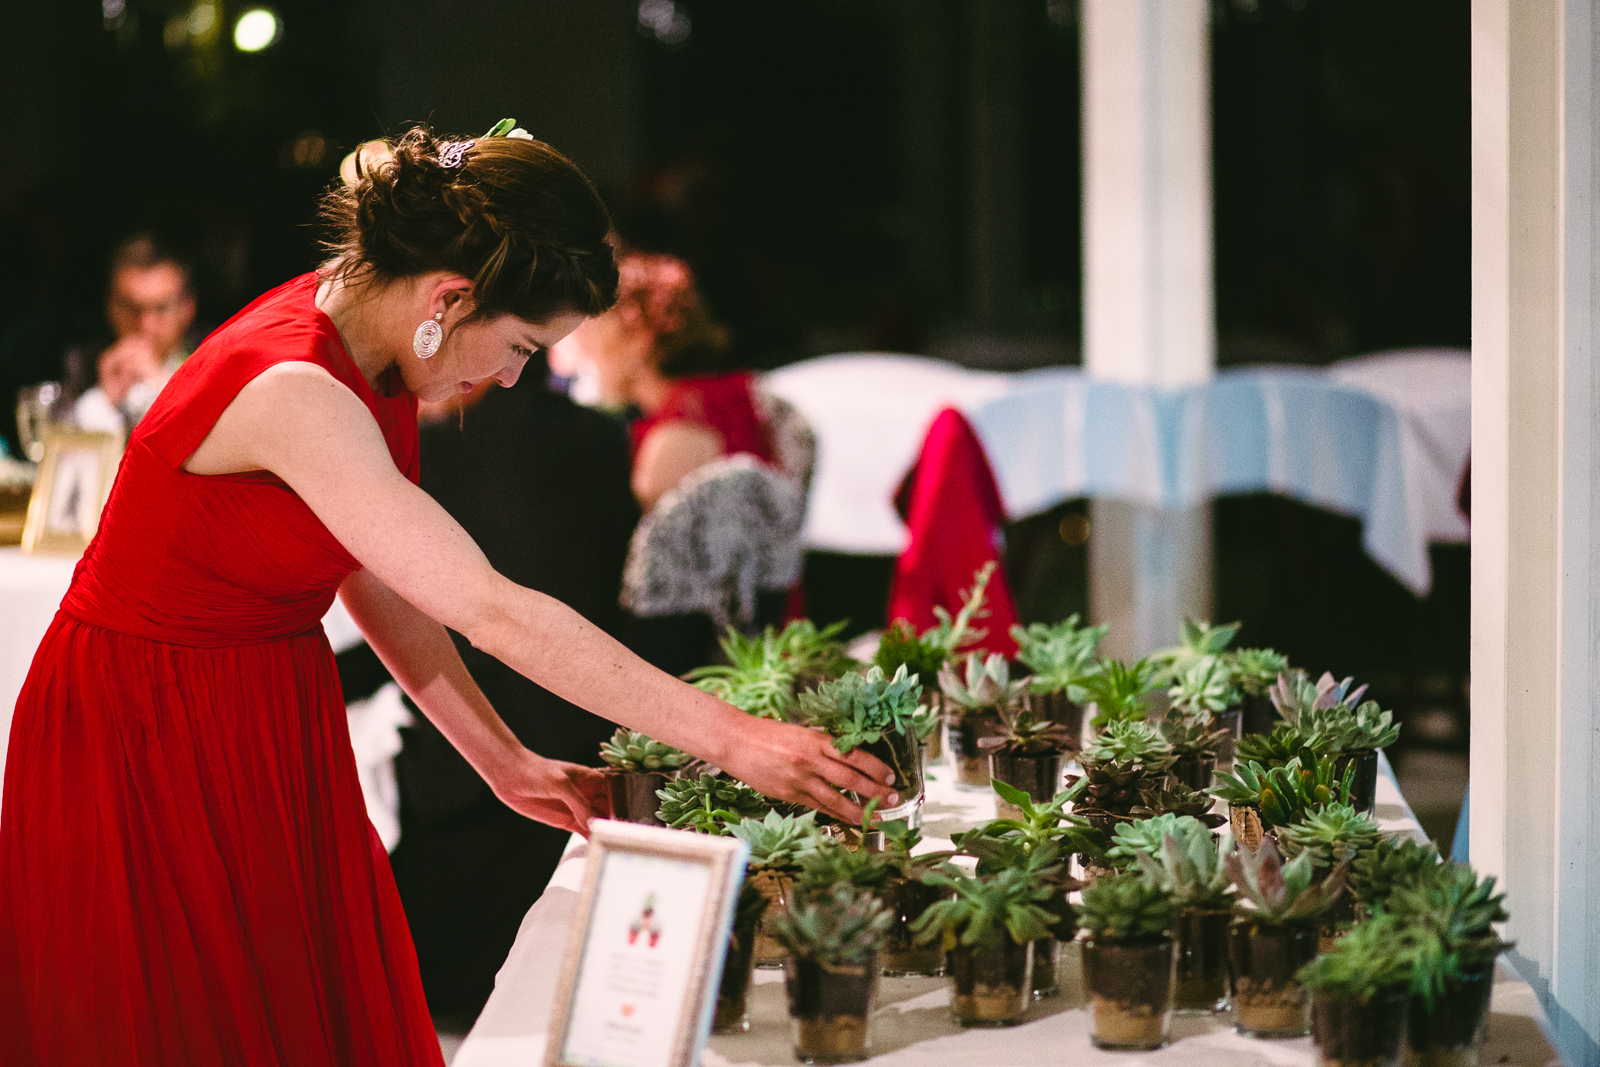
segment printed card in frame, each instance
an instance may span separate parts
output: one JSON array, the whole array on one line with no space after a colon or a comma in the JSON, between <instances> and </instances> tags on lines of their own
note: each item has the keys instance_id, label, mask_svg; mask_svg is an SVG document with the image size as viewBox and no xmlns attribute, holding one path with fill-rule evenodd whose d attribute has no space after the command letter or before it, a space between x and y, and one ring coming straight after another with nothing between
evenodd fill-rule
<instances>
[{"instance_id":1,"label":"printed card in frame","mask_svg":"<svg viewBox=\"0 0 1600 1067\"><path fill-rule=\"evenodd\" d=\"M708 1037L736 900L749 850L740 840L603 820L593 822L584 883L560 976L545 1063L549 1067L695 1067Z\"/></svg>"},{"instance_id":2,"label":"printed card in frame","mask_svg":"<svg viewBox=\"0 0 1600 1067\"><path fill-rule=\"evenodd\" d=\"M108 498L122 453L122 437L116 434L53 427L44 433L44 453L29 503L21 544L24 553L81 553L95 534L102 509Z\"/></svg>"}]
</instances>

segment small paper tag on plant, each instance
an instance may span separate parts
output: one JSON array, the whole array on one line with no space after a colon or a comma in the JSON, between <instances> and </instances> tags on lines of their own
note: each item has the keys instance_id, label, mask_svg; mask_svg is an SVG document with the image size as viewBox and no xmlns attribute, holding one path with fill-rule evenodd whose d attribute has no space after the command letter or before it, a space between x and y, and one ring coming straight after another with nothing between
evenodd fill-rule
<instances>
[{"instance_id":1,"label":"small paper tag on plant","mask_svg":"<svg viewBox=\"0 0 1600 1067\"><path fill-rule=\"evenodd\" d=\"M1265 835L1258 813L1254 809L1246 807L1235 807L1230 810L1231 828L1236 841L1243 847L1253 852L1260 847Z\"/></svg>"}]
</instances>

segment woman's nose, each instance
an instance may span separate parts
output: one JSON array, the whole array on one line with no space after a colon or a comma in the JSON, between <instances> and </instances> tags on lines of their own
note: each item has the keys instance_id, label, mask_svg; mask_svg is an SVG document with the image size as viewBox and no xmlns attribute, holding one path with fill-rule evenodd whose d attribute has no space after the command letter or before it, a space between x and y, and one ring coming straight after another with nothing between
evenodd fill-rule
<instances>
[{"instance_id":1,"label":"woman's nose","mask_svg":"<svg viewBox=\"0 0 1600 1067\"><path fill-rule=\"evenodd\" d=\"M508 388L515 385L527 361L520 361L505 368L494 377L504 387Z\"/></svg>"}]
</instances>

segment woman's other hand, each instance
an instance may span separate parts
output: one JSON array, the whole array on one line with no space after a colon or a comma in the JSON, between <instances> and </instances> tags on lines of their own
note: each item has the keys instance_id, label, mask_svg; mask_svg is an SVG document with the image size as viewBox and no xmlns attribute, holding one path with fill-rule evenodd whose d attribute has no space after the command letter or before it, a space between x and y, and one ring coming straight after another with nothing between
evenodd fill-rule
<instances>
[{"instance_id":1,"label":"woman's other hand","mask_svg":"<svg viewBox=\"0 0 1600 1067\"><path fill-rule=\"evenodd\" d=\"M865 799L879 798L885 807L898 806L899 799L893 788L893 773L885 764L860 749L843 755L834 748L829 737L820 731L767 719L741 715L730 723L731 730L715 763L724 770L767 796L816 808L851 825L859 824L863 808L838 790L850 790Z\"/></svg>"},{"instance_id":2,"label":"woman's other hand","mask_svg":"<svg viewBox=\"0 0 1600 1067\"><path fill-rule=\"evenodd\" d=\"M490 783L495 795L510 808L527 817L587 837L591 818L610 818L611 808L606 780L601 771L575 764L545 758L523 749L523 755L511 768L496 775L496 780Z\"/></svg>"}]
</instances>

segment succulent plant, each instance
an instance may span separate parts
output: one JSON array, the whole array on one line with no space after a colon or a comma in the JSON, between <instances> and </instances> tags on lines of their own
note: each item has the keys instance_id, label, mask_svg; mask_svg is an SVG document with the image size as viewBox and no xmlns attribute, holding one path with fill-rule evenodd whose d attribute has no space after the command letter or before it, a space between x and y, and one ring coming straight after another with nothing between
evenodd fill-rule
<instances>
[{"instance_id":1,"label":"succulent plant","mask_svg":"<svg viewBox=\"0 0 1600 1067\"><path fill-rule=\"evenodd\" d=\"M1180 783L1169 787L1162 783L1147 782L1139 790L1140 802L1130 811L1133 815L1146 818L1162 814L1170 814L1194 818L1209 828L1214 829L1227 822L1226 817L1212 812L1213 799L1204 793L1189 789Z\"/></svg>"},{"instance_id":2,"label":"succulent plant","mask_svg":"<svg viewBox=\"0 0 1600 1067\"><path fill-rule=\"evenodd\" d=\"M892 871L902 877L915 880L920 879L921 875L952 858L956 854L951 851L931 852L913 856L913 852L921 842L922 836L920 829L911 825L909 819L883 820L870 828L882 834L883 844L881 855Z\"/></svg>"},{"instance_id":3,"label":"succulent plant","mask_svg":"<svg viewBox=\"0 0 1600 1067\"><path fill-rule=\"evenodd\" d=\"M903 665L890 680L885 678L881 669L873 665L863 673L849 673L837 679L820 682L816 689L800 694L798 712L803 721L832 735L834 747L843 754L881 740L890 733L920 732L918 700L922 690L915 677L909 676Z\"/></svg>"},{"instance_id":4,"label":"succulent plant","mask_svg":"<svg viewBox=\"0 0 1600 1067\"><path fill-rule=\"evenodd\" d=\"M1024 868L1010 867L992 876L970 877L951 866L927 873L922 880L926 884L952 890L954 896L933 903L911 926L918 942L925 944L943 936L945 947L991 945L1006 934L1018 945L1045 938L1056 919L1042 906L1055 892Z\"/></svg>"},{"instance_id":5,"label":"succulent plant","mask_svg":"<svg viewBox=\"0 0 1600 1067\"><path fill-rule=\"evenodd\" d=\"M1066 692L1071 700L1081 703L1086 697L1081 682L1101 669L1095 657L1099 643L1109 631L1108 625L1079 628L1079 615L1074 614L1054 626L1040 623L1013 627L1010 634L1018 646L1017 660L1032 670L1028 686L1033 693Z\"/></svg>"},{"instance_id":6,"label":"succulent plant","mask_svg":"<svg viewBox=\"0 0 1600 1067\"><path fill-rule=\"evenodd\" d=\"M1382 831L1372 816L1344 803L1332 803L1320 809L1307 811L1297 822L1280 826L1277 832L1278 841L1285 854L1292 858L1308 852L1319 869L1353 861L1362 853L1373 848L1382 837Z\"/></svg>"},{"instance_id":7,"label":"succulent plant","mask_svg":"<svg viewBox=\"0 0 1600 1067\"><path fill-rule=\"evenodd\" d=\"M652 739L641 733L624 727L618 729L610 739L600 744L600 755L603 761L616 770L628 772L647 771L673 772L693 761L693 757L673 747Z\"/></svg>"},{"instance_id":8,"label":"succulent plant","mask_svg":"<svg viewBox=\"0 0 1600 1067\"><path fill-rule=\"evenodd\" d=\"M1103 660L1100 671L1084 679L1080 685L1086 698L1095 705L1095 713L1089 723L1098 730L1116 722L1145 720L1146 716L1145 698L1157 688L1158 665L1148 659L1142 659L1131 665L1115 660Z\"/></svg>"},{"instance_id":9,"label":"succulent plant","mask_svg":"<svg viewBox=\"0 0 1600 1067\"><path fill-rule=\"evenodd\" d=\"M1159 731L1145 722L1133 720L1112 723L1106 731L1097 736L1082 753L1082 762L1100 765L1140 765L1153 772L1165 771L1171 762L1172 754L1170 745Z\"/></svg>"},{"instance_id":10,"label":"succulent plant","mask_svg":"<svg viewBox=\"0 0 1600 1067\"><path fill-rule=\"evenodd\" d=\"M1286 826L1302 819L1309 813L1336 803L1348 805L1356 767L1351 763L1341 782L1334 783L1336 764L1332 757L1313 758L1307 750L1281 767L1267 768L1255 762L1236 763L1232 773L1220 772L1215 776L1215 784L1207 792L1233 805L1251 805L1259 807L1262 821L1269 826Z\"/></svg>"},{"instance_id":11,"label":"succulent plant","mask_svg":"<svg viewBox=\"0 0 1600 1067\"><path fill-rule=\"evenodd\" d=\"M797 898L771 922L772 936L794 957L835 964L859 963L876 950L885 934L895 921L895 914L883 905L872 892L842 882L804 899Z\"/></svg>"},{"instance_id":12,"label":"succulent plant","mask_svg":"<svg viewBox=\"0 0 1600 1067\"><path fill-rule=\"evenodd\" d=\"M989 615L985 605L987 586L997 568L997 563L992 560L982 565L974 574L973 586L961 592L962 606L953 618L942 606L934 605L933 612L938 622L934 627L923 633L922 640L932 642L943 648L948 658L962 652L981 641L987 634L987 630L975 627L975 623Z\"/></svg>"},{"instance_id":13,"label":"succulent plant","mask_svg":"<svg viewBox=\"0 0 1600 1067\"><path fill-rule=\"evenodd\" d=\"M1323 953L1301 968L1296 977L1303 986L1336 998L1364 1003L1381 992L1410 986L1423 937L1420 931L1406 926L1390 916L1381 915L1356 925L1335 943L1331 951Z\"/></svg>"},{"instance_id":14,"label":"succulent plant","mask_svg":"<svg viewBox=\"0 0 1600 1067\"><path fill-rule=\"evenodd\" d=\"M1008 660L998 653L991 654L985 659L974 653L968 653L961 672L955 670L953 664L946 665L939 673L939 685L944 696L957 710L972 711L1008 707L1018 703L1027 684L1025 679L1011 680Z\"/></svg>"},{"instance_id":15,"label":"succulent plant","mask_svg":"<svg viewBox=\"0 0 1600 1067\"><path fill-rule=\"evenodd\" d=\"M1297 737L1301 746L1311 749L1319 755L1367 751L1386 747L1398 739L1399 729L1391 712L1383 711L1376 701L1360 701L1366 686L1351 690L1352 678L1336 681L1327 672L1313 685L1303 671L1296 670L1283 673L1270 692L1273 703L1292 732L1285 732L1278 744L1289 744L1292 737ZM1280 728L1273 733L1278 738Z\"/></svg>"},{"instance_id":16,"label":"succulent plant","mask_svg":"<svg viewBox=\"0 0 1600 1067\"><path fill-rule=\"evenodd\" d=\"M845 625L842 621L819 630L809 620L796 620L779 632L768 626L759 636L746 637L730 626L719 642L727 663L698 668L685 675L686 680L753 715L787 721L793 709L795 684L802 675L833 677L860 666L846 655L836 637Z\"/></svg>"},{"instance_id":17,"label":"succulent plant","mask_svg":"<svg viewBox=\"0 0 1600 1067\"><path fill-rule=\"evenodd\" d=\"M1075 813L1066 813L1065 808L1079 799L1087 785L1087 780L1080 777L1074 785L1060 792L1047 803L1036 803L1025 792L997 779L992 784L997 794L1021 812L1021 819L997 819L981 824L956 837L955 843L970 854L981 857L986 846L979 839L991 839L1006 843L1014 842L1025 851L1035 850L1046 845L1053 845L1064 851L1102 857L1108 845L1105 835L1090 825L1087 819Z\"/></svg>"},{"instance_id":18,"label":"succulent plant","mask_svg":"<svg viewBox=\"0 0 1600 1067\"><path fill-rule=\"evenodd\" d=\"M1188 757L1215 757L1223 741L1228 735L1228 730L1216 727L1211 713L1201 710L1186 713L1175 706L1160 724L1160 730L1167 741L1175 758Z\"/></svg>"},{"instance_id":19,"label":"succulent plant","mask_svg":"<svg viewBox=\"0 0 1600 1067\"><path fill-rule=\"evenodd\" d=\"M1390 895L1385 910L1404 922L1425 927L1437 934L1444 952L1455 956L1460 967L1467 968L1487 965L1501 952L1510 947L1494 931L1493 924L1508 920L1509 916L1504 907L1504 894L1495 893L1495 879L1491 876L1480 879L1470 866L1460 863L1446 863L1409 886L1397 887Z\"/></svg>"},{"instance_id":20,"label":"succulent plant","mask_svg":"<svg viewBox=\"0 0 1600 1067\"><path fill-rule=\"evenodd\" d=\"M1382 709L1376 701L1364 701L1351 712L1342 706L1322 715L1317 719L1315 735L1326 740L1322 742L1326 750L1335 753L1359 753L1386 748L1396 741L1400 732L1400 725L1393 722L1393 713Z\"/></svg>"},{"instance_id":21,"label":"succulent plant","mask_svg":"<svg viewBox=\"0 0 1600 1067\"><path fill-rule=\"evenodd\" d=\"M838 637L848 624L845 619L819 629L811 620L799 619L788 623L776 637L776 643L780 654L797 675L810 675L824 677L836 677L849 671L859 669L862 665L846 654L843 644Z\"/></svg>"},{"instance_id":22,"label":"succulent plant","mask_svg":"<svg viewBox=\"0 0 1600 1067\"><path fill-rule=\"evenodd\" d=\"M1255 697L1265 696L1280 675L1289 669L1288 659L1273 649L1239 649L1223 653L1223 660L1231 672L1234 682L1245 694Z\"/></svg>"},{"instance_id":23,"label":"succulent plant","mask_svg":"<svg viewBox=\"0 0 1600 1067\"><path fill-rule=\"evenodd\" d=\"M1170 747L1162 736L1146 722L1126 721L1114 723L1079 755L1079 763L1083 771L1080 800L1074 805L1074 812L1093 821L1108 819L1126 820L1143 800L1141 790L1157 782L1171 763Z\"/></svg>"},{"instance_id":24,"label":"succulent plant","mask_svg":"<svg viewBox=\"0 0 1600 1067\"><path fill-rule=\"evenodd\" d=\"M1078 912L1079 923L1094 939L1115 942L1146 940L1165 936L1172 926L1174 902L1158 883L1137 872L1099 878L1084 890Z\"/></svg>"},{"instance_id":25,"label":"succulent plant","mask_svg":"<svg viewBox=\"0 0 1600 1067\"><path fill-rule=\"evenodd\" d=\"M662 802L656 817L673 829L687 829L715 835L728 835L730 825L745 819L762 819L775 807L768 798L743 783L702 774L697 778L681 778L669 782L656 793Z\"/></svg>"},{"instance_id":26,"label":"succulent plant","mask_svg":"<svg viewBox=\"0 0 1600 1067\"><path fill-rule=\"evenodd\" d=\"M1000 709L1000 735L978 739L978 747L982 750L997 751L1010 756L1041 756L1063 753L1073 746L1073 737L1065 725L1049 720L1041 720L1030 710L1020 704Z\"/></svg>"},{"instance_id":27,"label":"succulent plant","mask_svg":"<svg viewBox=\"0 0 1600 1067\"><path fill-rule=\"evenodd\" d=\"M1218 656L1208 656L1193 661L1176 676L1168 692L1173 710L1185 718L1204 716L1208 719L1225 711L1239 702L1243 696L1234 683L1232 673L1226 663Z\"/></svg>"},{"instance_id":28,"label":"succulent plant","mask_svg":"<svg viewBox=\"0 0 1600 1067\"><path fill-rule=\"evenodd\" d=\"M1323 880L1317 881L1312 855L1305 852L1287 864L1269 836L1254 850L1240 842L1223 857L1228 873L1242 898L1235 912L1245 919L1275 925L1311 924L1319 922L1343 891L1348 868L1347 864L1339 864Z\"/></svg>"},{"instance_id":29,"label":"succulent plant","mask_svg":"<svg viewBox=\"0 0 1600 1067\"><path fill-rule=\"evenodd\" d=\"M1169 679L1178 677L1198 660L1220 656L1238 633L1241 623L1213 626L1209 622L1192 620L1186 618L1180 628L1179 645L1154 653L1151 659L1162 668L1163 677Z\"/></svg>"},{"instance_id":30,"label":"succulent plant","mask_svg":"<svg viewBox=\"0 0 1600 1067\"><path fill-rule=\"evenodd\" d=\"M728 834L744 841L749 847L749 866L758 869L790 869L797 865L802 855L815 847L821 836L815 824L816 812L809 811L799 815L785 815L769 810L764 817L743 819L728 826Z\"/></svg>"},{"instance_id":31,"label":"succulent plant","mask_svg":"<svg viewBox=\"0 0 1600 1067\"><path fill-rule=\"evenodd\" d=\"M1107 857L1123 870L1136 866L1138 854L1153 855L1161 850L1163 841L1170 835L1204 831L1206 837L1211 838L1210 829L1193 818L1168 814L1162 814L1117 825Z\"/></svg>"},{"instance_id":32,"label":"succulent plant","mask_svg":"<svg viewBox=\"0 0 1600 1067\"><path fill-rule=\"evenodd\" d=\"M1237 897L1216 840L1203 825L1191 820L1179 823L1173 831L1164 836L1158 849L1149 852L1136 851L1134 858L1146 879L1155 883L1167 894L1176 910L1218 911L1229 910Z\"/></svg>"},{"instance_id":33,"label":"succulent plant","mask_svg":"<svg viewBox=\"0 0 1600 1067\"><path fill-rule=\"evenodd\" d=\"M1248 734L1238 740L1235 746L1235 762L1255 762L1266 768L1281 766L1307 750L1305 739L1297 728L1280 721L1269 734Z\"/></svg>"},{"instance_id":34,"label":"succulent plant","mask_svg":"<svg viewBox=\"0 0 1600 1067\"><path fill-rule=\"evenodd\" d=\"M1332 710L1342 704L1353 707L1367 688L1363 685L1351 693L1352 677L1337 682L1330 673L1325 672L1315 684L1310 681L1307 672L1297 669L1282 673L1269 691L1269 695L1281 718L1292 726L1300 727L1319 712Z\"/></svg>"},{"instance_id":35,"label":"succulent plant","mask_svg":"<svg viewBox=\"0 0 1600 1067\"><path fill-rule=\"evenodd\" d=\"M1429 842L1390 836L1385 836L1353 861L1349 877L1350 890L1355 899L1369 909L1385 905L1395 889L1412 884L1432 875L1439 866L1441 858L1436 848Z\"/></svg>"},{"instance_id":36,"label":"succulent plant","mask_svg":"<svg viewBox=\"0 0 1600 1067\"><path fill-rule=\"evenodd\" d=\"M834 885L845 884L879 893L894 872L884 854L863 848L851 849L830 838L824 838L799 856L799 869L794 878L796 896L804 897L825 893Z\"/></svg>"},{"instance_id":37,"label":"succulent plant","mask_svg":"<svg viewBox=\"0 0 1600 1067\"><path fill-rule=\"evenodd\" d=\"M919 637L914 627L905 620L901 619L893 622L886 630L874 658L874 664L891 678L902 666L925 686L931 687L936 684L938 673L947 660L947 651L943 646L932 640Z\"/></svg>"}]
</instances>

